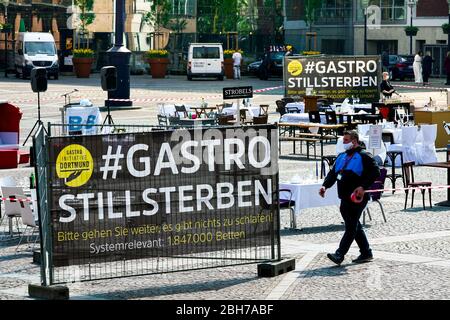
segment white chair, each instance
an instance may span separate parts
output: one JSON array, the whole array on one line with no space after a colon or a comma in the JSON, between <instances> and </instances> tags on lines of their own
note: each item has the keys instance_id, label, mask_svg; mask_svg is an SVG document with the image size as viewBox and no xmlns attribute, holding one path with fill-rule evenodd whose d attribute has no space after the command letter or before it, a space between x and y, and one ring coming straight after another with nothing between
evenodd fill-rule
<instances>
[{"instance_id":1,"label":"white chair","mask_svg":"<svg viewBox=\"0 0 450 320\"><path fill-rule=\"evenodd\" d=\"M421 130L422 142L416 143L416 153L417 159L416 164L424 164L429 163L438 162L435 146L435 142L437 137L437 124L430 125L421 125Z\"/></svg>"},{"instance_id":2,"label":"white chair","mask_svg":"<svg viewBox=\"0 0 450 320\"><path fill-rule=\"evenodd\" d=\"M337 140L336 147L336 155L338 155L343 152L345 152L345 150L343 144L343 137L339 137Z\"/></svg>"},{"instance_id":3,"label":"white chair","mask_svg":"<svg viewBox=\"0 0 450 320\"><path fill-rule=\"evenodd\" d=\"M357 127L358 134L361 136L366 136L368 133L370 129L371 124L359 124Z\"/></svg>"},{"instance_id":4,"label":"white chair","mask_svg":"<svg viewBox=\"0 0 450 320\"><path fill-rule=\"evenodd\" d=\"M5 214L0 223L0 225L3 221L4 216L9 218L9 232L12 237L13 233L13 219L15 219L18 232L20 233L19 223L18 221L21 216L22 211L21 207L24 203L13 199L18 199L18 198L22 199L26 198L23 191L22 187L13 187L1 186L2 197L7 198L4 200L5 206Z\"/></svg>"},{"instance_id":5,"label":"white chair","mask_svg":"<svg viewBox=\"0 0 450 320\"><path fill-rule=\"evenodd\" d=\"M37 208L36 189L31 189L31 199L32 199L31 203L27 201L28 202L22 202L20 207L22 222L26 227L20 238L19 242L16 248L16 253L18 250L20 245L21 245L24 238L28 236L28 243L38 229L38 225L36 224L37 218ZM27 228L31 228L31 234L26 235ZM31 248L32 249L36 243L39 237L36 237Z\"/></svg>"},{"instance_id":6,"label":"white chair","mask_svg":"<svg viewBox=\"0 0 450 320\"><path fill-rule=\"evenodd\" d=\"M418 126L410 126L408 127L402 127L402 139L401 137L402 143L400 144L392 144L388 146L388 151L402 151L403 155L403 163L413 161L415 162L417 157L416 154L416 147L415 145L418 133ZM395 166L398 167L402 166L401 162L400 157L396 157Z\"/></svg>"}]
</instances>

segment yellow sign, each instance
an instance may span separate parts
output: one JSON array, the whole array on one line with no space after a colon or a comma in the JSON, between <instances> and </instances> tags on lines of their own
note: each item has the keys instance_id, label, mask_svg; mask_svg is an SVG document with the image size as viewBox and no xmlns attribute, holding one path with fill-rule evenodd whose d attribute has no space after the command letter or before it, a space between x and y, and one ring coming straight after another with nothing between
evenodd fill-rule
<instances>
[{"instance_id":1,"label":"yellow sign","mask_svg":"<svg viewBox=\"0 0 450 320\"><path fill-rule=\"evenodd\" d=\"M73 46L72 38L66 38L66 50L72 50Z\"/></svg>"},{"instance_id":2,"label":"yellow sign","mask_svg":"<svg viewBox=\"0 0 450 320\"><path fill-rule=\"evenodd\" d=\"M93 172L93 161L91 153L83 146L77 144L73 144L64 148L58 155L56 163L56 168L57 176L62 179L65 179L65 184L70 187L80 187L88 182Z\"/></svg>"},{"instance_id":3,"label":"yellow sign","mask_svg":"<svg viewBox=\"0 0 450 320\"><path fill-rule=\"evenodd\" d=\"M302 73L303 69L303 67L300 61L296 60L292 60L288 65L288 72L293 76L298 76Z\"/></svg>"}]
</instances>

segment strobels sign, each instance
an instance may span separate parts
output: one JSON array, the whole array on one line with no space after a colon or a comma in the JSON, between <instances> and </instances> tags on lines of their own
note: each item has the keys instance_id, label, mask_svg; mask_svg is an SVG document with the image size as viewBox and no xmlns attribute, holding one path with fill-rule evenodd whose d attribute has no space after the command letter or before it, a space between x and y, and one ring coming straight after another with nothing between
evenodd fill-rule
<instances>
[{"instance_id":1,"label":"strobels sign","mask_svg":"<svg viewBox=\"0 0 450 320\"><path fill-rule=\"evenodd\" d=\"M359 97L361 101L372 102L379 100L379 86L381 79L380 59L379 56L322 56L318 57L285 57L284 79L286 86L286 96L299 97L305 95L308 88L314 89L317 94L326 96L336 101L342 101L346 98L354 96Z\"/></svg>"}]
</instances>

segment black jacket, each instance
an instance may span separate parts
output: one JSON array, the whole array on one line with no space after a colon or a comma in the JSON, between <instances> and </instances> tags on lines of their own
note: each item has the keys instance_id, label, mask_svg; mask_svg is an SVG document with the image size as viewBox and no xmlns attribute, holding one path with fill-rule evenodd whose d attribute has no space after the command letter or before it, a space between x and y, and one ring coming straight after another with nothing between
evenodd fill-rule
<instances>
[{"instance_id":1,"label":"black jacket","mask_svg":"<svg viewBox=\"0 0 450 320\"><path fill-rule=\"evenodd\" d=\"M434 59L430 56L426 55L423 59L422 64L422 72L425 74L431 74L432 70L432 64L434 61Z\"/></svg>"},{"instance_id":2,"label":"black jacket","mask_svg":"<svg viewBox=\"0 0 450 320\"><path fill-rule=\"evenodd\" d=\"M361 187L366 191L371 186L380 175L380 170L373 157L360 147L339 154L332 168L324 180L323 186L328 189L337 181L338 195L341 200L350 201L350 196L356 188ZM342 174L342 180L337 180L338 174ZM364 198L368 199L368 194L366 194Z\"/></svg>"},{"instance_id":3,"label":"black jacket","mask_svg":"<svg viewBox=\"0 0 450 320\"><path fill-rule=\"evenodd\" d=\"M390 91L394 89L394 88L389 81L385 80L383 80L380 85L380 89L383 95L389 97L393 96L392 95L392 93L386 94L388 93L383 93L383 91ZM395 90L394 91L395 93Z\"/></svg>"}]
</instances>

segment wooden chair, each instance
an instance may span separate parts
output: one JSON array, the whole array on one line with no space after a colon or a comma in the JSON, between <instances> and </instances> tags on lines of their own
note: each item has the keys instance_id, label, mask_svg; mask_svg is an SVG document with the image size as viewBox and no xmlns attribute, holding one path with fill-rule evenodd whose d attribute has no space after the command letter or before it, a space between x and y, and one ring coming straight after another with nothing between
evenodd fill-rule
<instances>
[{"instance_id":1,"label":"wooden chair","mask_svg":"<svg viewBox=\"0 0 450 320\"><path fill-rule=\"evenodd\" d=\"M286 98L282 98L281 101L285 104L295 102L295 101L294 99L289 97L284 97Z\"/></svg>"},{"instance_id":2,"label":"wooden chair","mask_svg":"<svg viewBox=\"0 0 450 320\"><path fill-rule=\"evenodd\" d=\"M267 124L268 122L268 115L261 115L263 116L259 116L253 117L253 124Z\"/></svg>"},{"instance_id":3,"label":"wooden chair","mask_svg":"<svg viewBox=\"0 0 450 320\"><path fill-rule=\"evenodd\" d=\"M387 175L387 169L385 168L381 168L380 171L380 175L374 183L370 186L369 190L380 190L384 189L385 180ZM370 193L370 198L373 202L377 202L379 204L382 215L385 223L387 221L382 204L380 201L383 191L378 191L380 192L376 192ZM366 212L368 215L370 220L372 220L368 206L367 206L363 214L363 224L365 224L365 218Z\"/></svg>"},{"instance_id":4,"label":"wooden chair","mask_svg":"<svg viewBox=\"0 0 450 320\"><path fill-rule=\"evenodd\" d=\"M219 125L228 125L233 124L233 122L235 119L233 115L221 115L217 118L218 124Z\"/></svg>"},{"instance_id":5,"label":"wooden chair","mask_svg":"<svg viewBox=\"0 0 450 320\"><path fill-rule=\"evenodd\" d=\"M320 123L321 121L320 115L319 111L310 111L308 112L309 116L309 121L313 123Z\"/></svg>"},{"instance_id":6,"label":"wooden chair","mask_svg":"<svg viewBox=\"0 0 450 320\"><path fill-rule=\"evenodd\" d=\"M291 190L287 189L279 189L272 193L272 203L268 204L262 196L260 202L261 209L260 213L267 211L274 213L278 207L282 210L283 209L288 209L290 216L290 228L295 229L297 228L296 224L296 220L294 208L295 206L295 201L291 199L293 195ZM283 200L281 196L283 193Z\"/></svg>"},{"instance_id":7,"label":"wooden chair","mask_svg":"<svg viewBox=\"0 0 450 320\"><path fill-rule=\"evenodd\" d=\"M280 100L276 100L276 103L277 107L276 111L280 113L280 116L282 116L287 113L285 106L285 103L284 102Z\"/></svg>"},{"instance_id":8,"label":"wooden chair","mask_svg":"<svg viewBox=\"0 0 450 320\"><path fill-rule=\"evenodd\" d=\"M224 108L224 104L216 104L216 106L218 113L222 113Z\"/></svg>"},{"instance_id":9,"label":"wooden chair","mask_svg":"<svg viewBox=\"0 0 450 320\"><path fill-rule=\"evenodd\" d=\"M260 114L261 116L265 115L269 115L268 114L269 105L267 104L261 104L260 107Z\"/></svg>"},{"instance_id":10,"label":"wooden chair","mask_svg":"<svg viewBox=\"0 0 450 320\"><path fill-rule=\"evenodd\" d=\"M414 177L414 172L413 168L415 164L414 160L403 164L402 166L403 172L403 176L405 188L431 187L432 182L427 181L419 182L415 182ZM425 209L425 189L420 189L422 194L423 206L424 211ZM409 191L408 189L405 190L406 194L405 203L404 209L406 210L407 203ZM413 207L415 190L416 189L412 189L412 197L411 208ZM431 196L431 188L428 189L429 195L430 208L432 207Z\"/></svg>"},{"instance_id":11,"label":"wooden chair","mask_svg":"<svg viewBox=\"0 0 450 320\"><path fill-rule=\"evenodd\" d=\"M326 175L326 167L328 167L328 172L330 171L335 162L337 158L338 157L334 155L331 155L327 156L322 156L321 161L321 168L320 177L321 179L325 177Z\"/></svg>"},{"instance_id":12,"label":"wooden chair","mask_svg":"<svg viewBox=\"0 0 450 320\"><path fill-rule=\"evenodd\" d=\"M247 117L247 110L243 109L238 110L240 111L240 118L241 124L249 124L253 123L253 120L248 120Z\"/></svg>"},{"instance_id":13,"label":"wooden chair","mask_svg":"<svg viewBox=\"0 0 450 320\"><path fill-rule=\"evenodd\" d=\"M186 119L187 117L188 119L188 113L186 107L183 105L175 105L175 115L178 117L180 117L180 113L182 113Z\"/></svg>"},{"instance_id":14,"label":"wooden chair","mask_svg":"<svg viewBox=\"0 0 450 320\"><path fill-rule=\"evenodd\" d=\"M167 126L169 124L168 121L168 117L164 115L157 115L158 120L158 124L161 126Z\"/></svg>"}]
</instances>

